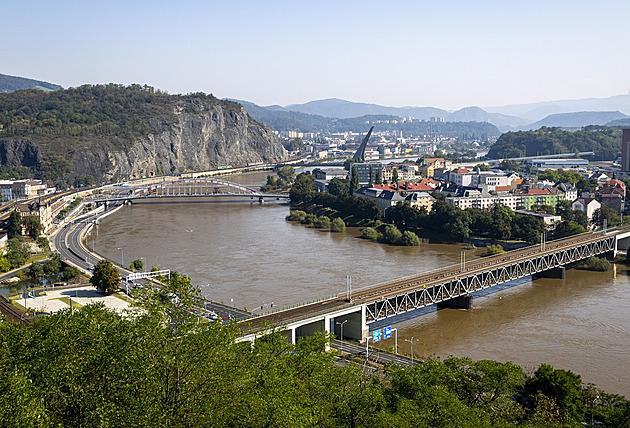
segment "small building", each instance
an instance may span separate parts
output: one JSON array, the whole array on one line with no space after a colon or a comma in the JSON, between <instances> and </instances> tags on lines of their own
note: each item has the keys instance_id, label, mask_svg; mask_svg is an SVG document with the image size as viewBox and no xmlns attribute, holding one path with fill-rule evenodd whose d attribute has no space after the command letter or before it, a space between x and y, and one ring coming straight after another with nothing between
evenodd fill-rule
<instances>
[{"instance_id":1,"label":"small building","mask_svg":"<svg viewBox=\"0 0 630 428\"><path fill-rule=\"evenodd\" d=\"M527 215L543 220L543 221L547 227L553 227L558 223L562 221L562 217L558 215L550 214L541 212L537 212L522 210L515 210L516 213L524 215Z\"/></svg>"},{"instance_id":2,"label":"small building","mask_svg":"<svg viewBox=\"0 0 630 428\"><path fill-rule=\"evenodd\" d=\"M596 199L590 198L579 198L574 201L572 205L572 209L581 211L586 212L587 217L589 220L592 219L594 212L602 206Z\"/></svg>"}]
</instances>

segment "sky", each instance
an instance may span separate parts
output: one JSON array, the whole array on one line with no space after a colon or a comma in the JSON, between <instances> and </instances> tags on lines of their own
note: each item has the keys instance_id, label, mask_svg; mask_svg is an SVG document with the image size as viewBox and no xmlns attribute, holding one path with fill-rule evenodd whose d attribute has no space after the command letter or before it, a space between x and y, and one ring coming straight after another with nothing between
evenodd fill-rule
<instances>
[{"instance_id":1,"label":"sky","mask_svg":"<svg viewBox=\"0 0 630 428\"><path fill-rule=\"evenodd\" d=\"M453 110L468 106L499 106L565 99L596 98L625 94L630 92L630 2L625 0L570 1L554 0L461 1L449 0L416 1L326 0L167 0L136 1L4 0L0 12L0 73L42 80L68 87L100 83L147 84L172 93L206 92L221 98L243 99L261 105L286 105L331 98L393 106L430 106Z\"/></svg>"}]
</instances>

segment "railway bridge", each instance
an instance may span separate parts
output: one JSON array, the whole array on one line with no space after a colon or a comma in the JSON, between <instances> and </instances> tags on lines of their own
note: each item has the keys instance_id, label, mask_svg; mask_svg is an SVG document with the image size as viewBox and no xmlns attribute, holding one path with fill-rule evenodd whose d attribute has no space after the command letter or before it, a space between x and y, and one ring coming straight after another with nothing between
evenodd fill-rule
<instances>
[{"instance_id":1,"label":"railway bridge","mask_svg":"<svg viewBox=\"0 0 630 428\"><path fill-rule=\"evenodd\" d=\"M564 266L592 257L614 257L620 249L627 249L630 245L630 227L623 227L578 235L516 250L436 270L377 284L300 306L275 311L241 322L245 340L252 340L270 328L280 328L293 343L299 338L319 332L331 332L340 338L343 327L343 338L362 341L368 337L371 325L390 319L391 323L396 323L396 316L429 306L457 308L471 308L473 293L510 281L529 276L564 278Z\"/></svg>"}]
</instances>

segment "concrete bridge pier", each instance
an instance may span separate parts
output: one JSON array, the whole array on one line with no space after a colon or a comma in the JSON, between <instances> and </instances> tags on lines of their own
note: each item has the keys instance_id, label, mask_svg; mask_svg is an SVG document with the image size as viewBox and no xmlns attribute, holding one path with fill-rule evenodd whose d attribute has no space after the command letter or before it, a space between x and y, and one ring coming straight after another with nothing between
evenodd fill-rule
<instances>
[{"instance_id":1,"label":"concrete bridge pier","mask_svg":"<svg viewBox=\"0 0 630 428\"><path fill-rule=\"evenodd\" d=\"M469 295L463 295L437 303L437 309L447 309L445 308L454 309L472 309L473 296Z\"/></svg>"},{"instance_id":2,"label":"concrete bridge pier","mask_svg":"<svg viewBox=\"0 0 630 428\"><path fill-rule=\"evenodd\" d=\"M532 275L532 279L543 278L561 279L565 279L565 276L566 270L564 266L560 266L555 268L554 268L534 274Z\"/></svg>"}]
</instances>

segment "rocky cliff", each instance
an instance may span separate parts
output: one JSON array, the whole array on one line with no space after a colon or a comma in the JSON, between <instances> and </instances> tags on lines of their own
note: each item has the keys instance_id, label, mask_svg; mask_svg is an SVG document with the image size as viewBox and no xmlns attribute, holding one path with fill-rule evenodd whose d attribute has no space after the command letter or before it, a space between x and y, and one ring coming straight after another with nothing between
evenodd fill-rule
<instances>
[{"instance_id":1,"label":"rocky cliff","mask_svg":"<svg viewBox=\"0 0 630 428\"><path fill-rule=\"evenodd\" d=\"M287 153L278 139L268 127L252 119L241 105L235 102L219 100L210 95L194 94L186 96L157 93L136 85L132 88L111 85L107 86L88 86L47 94L24 90L0 96L0 162L2 166L29 166L36 175L48 180L61 180L69 184L80 182L99 182L212 169L224 165L243 166L253 162L278 162L286 159Z\"/></svg>"},{"instance_id":2,"label":"rocky cliff","mask_svg":"<svg viewBox=\"0 0 630 428\"><path fill-rule=\"evenodd\" d=\"M281 143L269 128L251 119L242 106L232 103L209 106L193 101L183 101L174 106L175 121L151 121L151 133L144 137L139 138L128 148L118 148L111 146L89 152L81 151L74 152L72 160L76 173L86 175L102 172L101 179L105 181L206 170L224 165L243 166L253 162L278 162L286 159L287 153Z\"/></svg>"}]
</instances>

